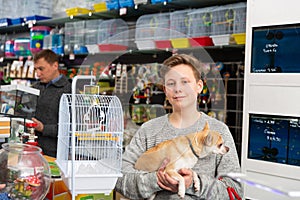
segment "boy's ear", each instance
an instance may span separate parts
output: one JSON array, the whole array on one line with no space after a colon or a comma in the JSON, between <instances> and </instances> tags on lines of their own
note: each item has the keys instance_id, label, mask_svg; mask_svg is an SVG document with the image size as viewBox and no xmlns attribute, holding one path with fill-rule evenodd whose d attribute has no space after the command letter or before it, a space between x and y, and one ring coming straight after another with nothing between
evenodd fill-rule
<instances>
[{"instance_id":1,"label":"boy's ear","mask_svg":"<svg viewBox=\"0 0 300 200\"><path fill-rule=\"evenodd\" d=\"M203 88L203 81L200 79L197 83L198 87L197 85L198 89L198 93L202 93L201 92Z\"/></svg>"}]
</instances>

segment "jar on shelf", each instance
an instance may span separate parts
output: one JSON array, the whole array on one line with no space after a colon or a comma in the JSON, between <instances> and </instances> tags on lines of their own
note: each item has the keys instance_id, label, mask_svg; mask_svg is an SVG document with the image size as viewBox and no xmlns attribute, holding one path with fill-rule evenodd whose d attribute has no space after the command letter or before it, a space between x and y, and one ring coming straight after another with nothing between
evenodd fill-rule
<instances>
[{"instance_id":1,"label":"jar on shelf","mask_svg":"<svg viewBox=\"0 0 300 200\"><path fill-rule=\"evenodd\" d=\"M19 143L6 143L2 145L3 149L0 150L0 194L3 198L12 199L28 199L41 200L45 197L48 192L50 185L51 177L49 164L42 155L39 147L31 145Z\"/></svg>"}]
</instances>

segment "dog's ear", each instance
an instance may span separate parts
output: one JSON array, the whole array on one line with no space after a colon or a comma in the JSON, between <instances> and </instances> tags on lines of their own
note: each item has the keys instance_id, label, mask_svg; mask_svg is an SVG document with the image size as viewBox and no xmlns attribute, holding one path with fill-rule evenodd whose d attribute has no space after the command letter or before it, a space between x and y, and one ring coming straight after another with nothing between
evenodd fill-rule
<instances>
[{"instance_id":1,"label":"dog's ear","mask_svg":"<svg viewBox=\"0 0 300 200\"><path fill-rule=\"evenodd\" d=\"M213 144L213 137L211 133L209 132L211 131L207 131L207 133L204 140L204 145L208 146L212 146Z\"/></svg>"},{"instance_id":2,"label":"dog's ear","mask_svg":"<svg viewBox=\"0 0 300 200\"><path fill-rule=\"evenodd\" d=\"M202 131L202 139L201 139L203 144L207 146L211 146L213 137L212 136L210 133L209 126L208 122L207 121Z\"/></svg>"},{"instance_id":3,"label":"dog's ear","mask_svg":"<svg viewBox=\"0 0 300 200\"><path fill-rule=\"evenodd\" d=\"M209 126L208 122L206 122L204 127L203 130L205 132L209 130Z\"/></svg>"}]
</instances>

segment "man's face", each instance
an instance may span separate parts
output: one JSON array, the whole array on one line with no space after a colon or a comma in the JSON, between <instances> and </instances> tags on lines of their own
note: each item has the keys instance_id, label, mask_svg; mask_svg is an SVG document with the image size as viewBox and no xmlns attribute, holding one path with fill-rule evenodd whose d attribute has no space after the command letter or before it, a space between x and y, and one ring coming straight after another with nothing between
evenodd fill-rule
<instances>
[{"instance_id":1,"label":"man's face","mask_svg":"<svg viewBox=\"0 0 300 200\"><path fill-rule=\"evenodd\" d=\"M41 80L39 81L43 83L47 83L49 82L55 78L59 75L58 67L58 63L56 62L53 64L49 64L44 58L40 58L42 59L37 60L34 64L35 71L37 75L37 77Z\"/></svg>"}]
</instances>

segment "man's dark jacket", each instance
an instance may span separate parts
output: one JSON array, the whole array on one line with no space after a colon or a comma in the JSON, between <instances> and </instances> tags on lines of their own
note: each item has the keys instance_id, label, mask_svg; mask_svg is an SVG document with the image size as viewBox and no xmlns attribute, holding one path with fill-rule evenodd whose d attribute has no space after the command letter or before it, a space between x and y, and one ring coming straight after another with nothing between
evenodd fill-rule
<instances>
[{"instance_id":1,"label":"man's dark jacket","mask_svg":"<svg viewBox=\"0 0 300 200\"><path fill-rule=\"evenodd\" d=\"M38 99L36 111L36 118L44 124L44 132L37 132L39 146L41 147L44 154L49 156L56 157L57 149L58 124L59 114L59 107L60 99L63 93L71 93L71 84L68 79L63 75L59 80L51 84L47 87L44 83L36 82L32 87L40 90L40 95Z\"/></svg>"}]
</instances>

